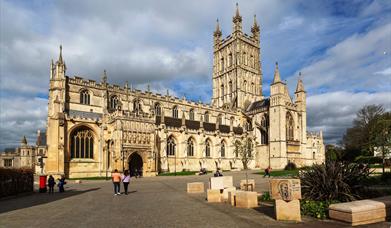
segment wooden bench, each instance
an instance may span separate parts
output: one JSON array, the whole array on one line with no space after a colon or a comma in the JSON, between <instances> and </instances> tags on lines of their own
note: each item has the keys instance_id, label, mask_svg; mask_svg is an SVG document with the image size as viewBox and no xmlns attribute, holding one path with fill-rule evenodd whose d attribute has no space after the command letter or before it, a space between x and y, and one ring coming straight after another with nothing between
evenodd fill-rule
<instances>
[{"instance_id":1,"label":"wooden bench","mask_svg":"<svg viewBox=\"0 0 391 228\"><path fill-rule=\"evenodd\" d=\"M386 215L386 207L384 203L379 201L373 200L359 200L355 201L343 203L331 204L329 207L329 217L332 219L338 220L346 222L351 223L352 226L381 222L385 221Z\"/></svg>"}]
</instances>

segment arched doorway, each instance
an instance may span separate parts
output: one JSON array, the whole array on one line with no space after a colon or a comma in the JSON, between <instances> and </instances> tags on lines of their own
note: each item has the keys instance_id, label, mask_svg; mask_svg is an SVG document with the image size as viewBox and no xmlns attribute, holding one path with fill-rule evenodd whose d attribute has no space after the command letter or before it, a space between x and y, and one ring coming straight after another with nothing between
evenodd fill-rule
<instances>
[{"instance_id":1,"label":"arched doorway","mask_svg":"<svg viewBox=\"0 0 391 228\"><path fill-rule=\"evenodd\" d=\"M136 152L135 152L131 154L128 161L129 163L129 167L130 175L133 176L142 176L143 166L143 161L141 156Z\"/></svg>"}]
</instances>

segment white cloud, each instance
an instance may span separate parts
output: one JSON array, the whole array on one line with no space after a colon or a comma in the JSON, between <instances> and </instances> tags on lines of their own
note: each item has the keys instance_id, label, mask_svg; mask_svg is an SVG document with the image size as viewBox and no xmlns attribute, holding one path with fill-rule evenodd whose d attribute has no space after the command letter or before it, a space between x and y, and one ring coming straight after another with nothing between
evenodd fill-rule
<instances>
[{"instance_id":1,"label":"white cloud","mask_svg":"<svg viewBox=\"0 0 391 228\"><path fill-rule=\"evenodd\" d=\"M391 91L385 92L371 93L365 92L355 93L344 91L337 91L310 96L307 99L307 123L309 131L316 131L323 130L325 139L330 143L337 143L341 138L347 128L352 126L352 122L356 115L357 111L366 105L381 104L387 111L391 111Z\"/></svg>"}]
</instances>

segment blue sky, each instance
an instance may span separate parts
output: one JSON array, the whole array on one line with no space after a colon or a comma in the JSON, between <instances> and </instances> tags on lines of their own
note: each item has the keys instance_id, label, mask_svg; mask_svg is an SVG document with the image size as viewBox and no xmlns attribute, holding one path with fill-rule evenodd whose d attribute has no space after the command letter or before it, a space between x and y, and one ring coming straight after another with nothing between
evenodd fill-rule
<instances>
[{"instance_id":1,"label":"blue sky","mask_svg":"<svg viewBox=\"0 0 391 228\"><path fill-rule=\"evenodd\" d=\"M58 45L63 44L63 55L67 65L67 76L77 75L98 81L106 68L109 82L122 85L127 81L140 89L145 89L149 83L153 90L164 94L167 88L171 94L209 103L211 94L212 36L217 17L225 37L231 33L233 15L236 1L212 0L185 1L181 0L155 1L14 1L0 0L0 149L17 145L24 134L33 143L37 129L44 129L46 123L50 60L58 58ZM351 126L351 122L359 108L368 104L382 104L387 110L391 110L391 1L315 1L249 0L238 2L243 21L243 32L250 33L254 13L261 27L261 61L263 73L263 91L265 96L269 96L269 86L273 76L274 64L278 60L282 79L287 80L291 93L295 89L298 72L302 72L305 87L308 97L308 130L313 131L323 130L326 143L337 143L346 129Z\"/></svg>"}]
</instances>

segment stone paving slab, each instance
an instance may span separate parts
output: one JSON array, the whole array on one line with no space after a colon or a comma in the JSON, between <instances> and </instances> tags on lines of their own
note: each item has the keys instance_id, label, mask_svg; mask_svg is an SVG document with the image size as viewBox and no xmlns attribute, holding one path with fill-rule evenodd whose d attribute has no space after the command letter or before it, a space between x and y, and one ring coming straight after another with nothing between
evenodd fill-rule
<instances>
[{"instance_id":1,"label":"stone paving slab","mask_svg":"<svg viewBox=\"0 0 391 228\"><path fill-rule=\"evenodd\" d=\"M207 185L209 176L153 177L132 179L129 187L130 195L114 196L111 181L84 181L80 184L67 184L65 194L57 193L53 195L36 193L32 195L5 200L0 200L0 228L19 227L211 227L215 228L224 227L350 227L346 224L328 220L320 221L307 217L303 217L303 222L299 223L291 222L277 222L273 217L273 207L263 206L252 209L236 208L224 203L210 204L206 202L206 193L196 194L186 194L187 182L203 182ZM268 178L264 178L260 175L249 174L249 178L256 179L256 191L268 191ZM234 176L234 185L239 186L239 181L245 177L243 172L228 174ZM367 227L390 227L390 223L382 223Z\"/></svg>"}]
</instances>

